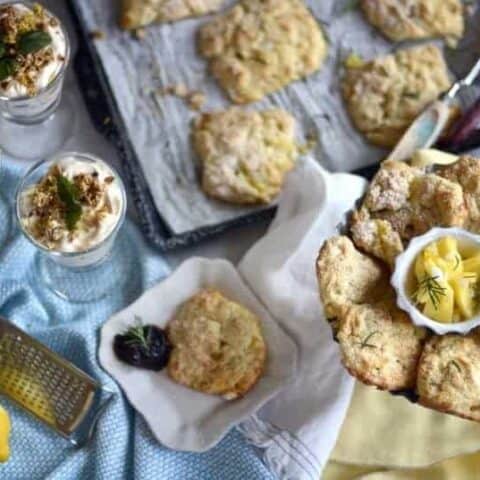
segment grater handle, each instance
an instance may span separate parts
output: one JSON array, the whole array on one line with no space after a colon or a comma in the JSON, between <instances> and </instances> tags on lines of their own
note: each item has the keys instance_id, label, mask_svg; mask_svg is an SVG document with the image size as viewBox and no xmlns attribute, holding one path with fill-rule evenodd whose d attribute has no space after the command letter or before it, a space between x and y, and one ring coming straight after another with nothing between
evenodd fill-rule
<instances>
[{"instance_id":1,"label":"grater handle","mask_svg":"<svg viewBox=\"0 0 480 480\"><path fill-rule=\"evenodd\" d=\"M94 436L98 423L105 411L116 396L115 392L101 385L100 390L102 392L107 393L107 398L97 407L95 411L91 412L91 418L87 425L81 427L82 433L77 433L68 438L69 442L75 447L80 449L88 445Z\"/></svg>"}]
</instances>

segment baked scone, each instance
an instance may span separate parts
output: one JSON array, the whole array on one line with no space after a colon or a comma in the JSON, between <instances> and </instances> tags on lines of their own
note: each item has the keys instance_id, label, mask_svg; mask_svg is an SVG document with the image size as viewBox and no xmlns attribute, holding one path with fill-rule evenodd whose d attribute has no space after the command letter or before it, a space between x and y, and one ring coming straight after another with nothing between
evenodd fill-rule
<instances>
[{"instance_id":1,"label":"baked scone","mask_svg":"<svg viewBox=\"0 0 480 480\"><path fill-rule=\"evenodd\" d=\"M389 222L395 232L397 232L403 241L407 242L413 237L424 233L434 226L450 227L457 226L463 226L467 217L462 187L456 183L431 173L427 174L422 170L411 167L402 162L384 162L369 187L362 206L362 218L380 219Z\"/></svg>"},{"instance_id":2,"label":"baked scone","mask_svg":"<svg viewBox=\"0 0 480 480\"><path fill-rule=\"evenodd\" d=\"M434 43L421 46L402 49L395 53L353 66L346 66L346 71L342 83L342 90L348 111L355 126L371 143L386 147L392 147L398 142L405 131L422 110L442 93L448 89L451 83L446 65L441 51Z\"/></svg>"},{"instance_id":3,"label":"baked scone","mask_svg":"<svg viewBox=\"0 0 480 480\"><path fill-rule=\"evenodd\" d=\"M155 22L170 22L190 17L203 15L218 10L225 0L123 0L120 21L120 26L125 29L134 29L142 27Z\"/></svg>"},{"instance_id":4,"label":"baked scone","mask_svg":"<svg viewBox=\"0 0 480 480\"><path fill-rule=\"evenodd\" d=\"M350 231L354 242L357 247L383 261L393 270L396 258L404 249L402 241L398 232L394 230L392 224L386 220L370 218L368 212L363 209L353 214Z\"/></svg>"},{"instance_id":5,"label":"baked scone","mask_svg":"<svg viewBox=\"0 0 480 480\"><path fill-rule=\"evenodd\" d=\"M419 363L417 386L419 397L419 402L425 406L473 420L480 421L480 338L477 331L473 331L465 336L453 334L432 337L426 344Z\"/></svg>"},{"instance_id":6,"label":"baked scone","mask_svg":"<svg viewBox=\"0 0 480 480\"><path fill-rule=\"evenodd\" d=\"M462 37L464 30L463 6L461 0L361 0L361 7L369 22L376 27L386 36L392 40L397 41L442 37L447 39L450 44L454 44Z\"/></svg>"},{"instance_id":7,"label":"baked scone","mask_svg":"<svg viewBox=\"0 0 480 480\"><path fill-rule=\"evenodd\" d=\"M316 265L316 269L320 295L327 318L331 319L339 317L342 313L345 307L368 302L373 302L382 297L388 285L387 277L384 269L374 260L358 251L347 236L336 236L327 240L320 250Z\"/></svg>"},{"instance_id":8,"label":"baked scone","mask_svg":"<svg viewBox=\"0 0 480 480\"><path fill-rule=\"evenodd\" d=\"M470 156L462 156L458 161L445 167L441 167L437 168L436 173L441 176L451 181L458 183L462 187L467 216L464 226L468 230L476 233L480 233L480 159Z\"/></svg>"},{"instance_id":9,"label":"baked scone","mask_svg":"<svg viewBox=\"0 0 480 480\"><path fill-rule=\"evenodd\" d=\"M408 389L415 386L417 365L422 349L426 334L426 330L414 326L406 314L395 306L394 300L373 304L353 305L345 309L339 319L337 336L340 346L343 364L352 375L364 383L375 386L380 389L393 391Z\"/></svg>"},{"instance_id":10,"label":"baked scone","mask_svg":"<svg viewBox=\"0 0 480 480\"><path fill-rule=\"evenodd\" d=\"M302 0L241 0L233 8L209 22L199 32L198 45L200 53L209 60L212 73L234 103L242 104L259 100L266 95L283 87L318 70L326 56L327 46L322 31Z\"/></svg>"},{"instance_id":11,"label":"baked scone","mask_svg":"<svg viewBox=\"0 0 480 480\"><path fill-rule=\"evenodd\" d=\"M266 360L267 351L259 320L255 315L243 306L224 297L220 292L213 290L202 290L183 304L168 326L168 335L173 347L168 366L168 374L175 381L190 388L206 393L220 395L229 400L245 395L255 384L262 374Z\"/></svg>"},{"instance_id":12,"label":"baked scone","mask_svg":"<svg viewBox=\"0 0 480 480\"><path fill-rule=\"evenodd\" d=\"M204 114L198 117L194 123L192 135L193 146L201 161L202 179L202 188L210 196L223 201L239 204L269 203L280 191L286 175L295 165L299 152L295 139L295 120L291 115L279 109L260 111L246 111L239 108L231 108L225 111Z\"/></svg>"}]
</instances>

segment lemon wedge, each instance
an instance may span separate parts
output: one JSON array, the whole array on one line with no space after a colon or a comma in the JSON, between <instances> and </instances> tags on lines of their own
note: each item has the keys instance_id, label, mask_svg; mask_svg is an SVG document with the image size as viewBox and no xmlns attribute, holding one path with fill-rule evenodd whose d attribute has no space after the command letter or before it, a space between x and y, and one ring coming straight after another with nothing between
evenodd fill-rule
<instances>
[{"instance_id":1,"label":"lemon wedge","mask_svg":"<svg viewBox=\"0 0 480 480\"><path fill-rule=\"evenodd\" d=\"M9 458L10 454L9 443L9 439L11 427L11 424L9 416L6 410L0 405L0 462L6 462Z\"/></svg>"}]
</instances>

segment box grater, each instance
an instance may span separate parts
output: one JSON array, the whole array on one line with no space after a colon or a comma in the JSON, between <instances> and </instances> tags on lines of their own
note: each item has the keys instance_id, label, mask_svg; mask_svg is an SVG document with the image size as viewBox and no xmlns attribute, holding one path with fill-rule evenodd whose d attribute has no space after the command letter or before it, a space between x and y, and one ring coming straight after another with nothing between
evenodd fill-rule
<instances>
[{"instance_id":1,"label":"box grater","mask_svg":"<svg viewBox=\"0 0 480 480\"><path fill-rule=\"evenodd\" d=\"M0 392L29 413L77 446L83 446L92 438L96 424L115 394L102 387L98 382L30 336L7 320L0 317Z\"/></svg>"}]
</instances>

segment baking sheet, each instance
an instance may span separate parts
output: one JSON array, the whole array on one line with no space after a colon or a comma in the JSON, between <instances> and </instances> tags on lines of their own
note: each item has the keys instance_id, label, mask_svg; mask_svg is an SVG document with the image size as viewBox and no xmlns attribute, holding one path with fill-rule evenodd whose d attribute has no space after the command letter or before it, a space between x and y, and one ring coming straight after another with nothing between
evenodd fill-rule
<instances>
[{"instance_id":1,"label":"baking sheet","mask_svg":"<svg viewBox=\"0 0 480 480\"><path fill-rule=\"evenodd\" d=\"M145 38L140 41L117 28L118 4L109 0L75 0L89 29L105 32L105 39L94 40L99 55L157 209L174 235L192 231L202 227L218 225L253 212L252 208L235 207L208 199L199 188L198 169L189 138L191 120L195 115L180 99L155 95L156 90L175 84L186 84L190 89L205 91L208 101L203 110L212 110L226 107L229 103L221 90L209 75L206 62L196 53L195 36L199 26L208 21L207 17L145 28ZM329 170L353 170L377 162L384 155L383 151L367 144L352 126L344 109L339 89L339 71L343 58L352 50L367 59L390 50L394 47L365 22L357 8L350 8L352 1L339 2L334 0L308 0L306 3L325 31L330 46L328 59L321 70L302 81L297 82L249 108L279 106L293 113L299 122L298 136L300 140L307 134L313 134L319 139L314 152L315 158ZM454 70L458 72L467 61L466 57ZM229 0L224 3L226 8L236 2ZM468 48L468 62L473 48ZM457 51L453 60L460 58Z\"/></svg>"}]
</instances>

